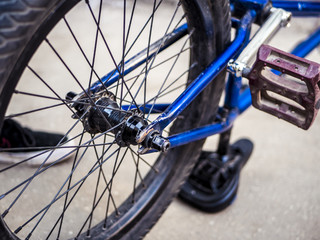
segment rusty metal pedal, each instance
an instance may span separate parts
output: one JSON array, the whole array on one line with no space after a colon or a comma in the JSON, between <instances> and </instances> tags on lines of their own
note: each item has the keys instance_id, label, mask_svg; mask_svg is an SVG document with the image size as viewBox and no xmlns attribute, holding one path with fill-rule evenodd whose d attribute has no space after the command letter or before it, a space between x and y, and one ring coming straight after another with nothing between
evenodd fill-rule
<instances>
[{"instance_id":1,"label":"rusty metal pedal","mask_svg":"<svg viewBox=\"0 0 320 240\"><path fill-rule=\"evenodd\" d=\"M259 49L256 60L248 76L252 98L252 105L258 109L278 117L295 125L305 130L309 128L314 120L320 107L320 64L298 57L267 45L262 45Z\"/></svg>"}]
</instances>

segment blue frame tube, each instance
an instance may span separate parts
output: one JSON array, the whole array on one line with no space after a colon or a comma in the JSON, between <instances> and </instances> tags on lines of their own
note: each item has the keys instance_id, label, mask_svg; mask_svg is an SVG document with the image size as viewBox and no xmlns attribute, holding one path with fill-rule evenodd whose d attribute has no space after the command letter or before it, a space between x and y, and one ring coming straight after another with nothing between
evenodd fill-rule
<instances>
[{"instance_id":1,"label":"blue frame tube","mask_svg":"<svg viewBox=\"0 0 320 240\"><path fill-rule=\"evenodd\" d=\"M298 45L295 48L291 53L302 58L306 56L314 49L320 44L320 28L318 28L313 34L309 36L306 40L302 42Z\"/></svg>"},{"instance_id":2,"label":"blue frame tube","mask_svg":"<svg viewBox=\"0 0 320 240\"><path fill-rule=\"evenodd\" d=\"M198 128L185 132L181 133L168 137L172 148L187 144L193 141L200 140L206 138L215 134L219 134L228 130L232 127L234 122L240 113L244 112L244 111L251 106L251 97L250 90L251 89L247 88L240 94L239 99L239 105L238 103L239 108L231 110L225 120L225 121L219 123L213 124ZM148 153L157 152L153 149L146 152Z\"/></svg>"},{"instance_id":3,"label":"blue frame tube","mask_svg":"<svg viewBox=\"0 0 320 240\"><path fill-rule=\"evenodd\" d=\"M229 76L226 88L226 93L225 102L224 106L229 109L237 108L239 103L239 97L240 91L242 84L242 77L237 77L230 74L229 75Z\"/></svg>"},{"instance_id":4,"label":"blue frame tube","mask_svg":"<svg viewBox=\"0 0 320 240\"><path fill-rule=\"evenodd\" d=\"M225 121L222 122L218 124L215 124L209 125L195 129L185 132L168 137L169 140L171 145L171 148L176 147L195 141L208 137L212 135L221 133L231 128L234 122L238 115L238 111L234 109L230 111Z\"/></svg>"},{"instance_id":5,"label":"blue frame tube","mask_svg":"<svg viewBox=\"0 0 320 240\"><path fill-rule=\"evenodd\" d=\"M250 88L248 87L239 94L237 94L238 98L236 103L235 108L238 108L240 114L242 113L252 105L252 100L250 90ZM144 109L144 106L140 107L140 110L143 112L145 109L145 113L149 113L150 109L152 109L151 113L156 113L154 114L160 113L164 111L168 108L170 104L168 103L166 104L157 104L153 105L151 104L147 104ZM136 108L129 105L124 105L123 104L122 109L125 110L133 109Z\"/></svg>"},{"instance_id":6,"label":"blue frame tube","mask_svg":"<svg viewBox=\"0 0 320 240\"><path fill-rule=\"evenodd\" d=\"M242 113L252 105L252 101L250 89L248 86L240 95L238 101L238 109L240 114Z\"/></svg>"},{"instance_id":7,"label":"blue frame tube","mask_svg":"<svg viewBox=\"0 0 320 240\"><path fill-rule=\"evenodd\" d=\"M148 114L151 109L151 112L149 113L161 113L167 109L170 104L168 103L164 103L162 104L154 104L156 105L151 104L147 104L140 107L139 108L141 111L147 114ZM123 105L121 109L126 111L136 109L136 107L131 105Z\"/></svg>"},{"instance_id":8,"label":"blue frame tube","mask_svg":"<svg viewBox=\"0 0 320 240\"><path fill-rule=\"evenodd\" d=\"M200 140L201 139L206 138L215 134L219 134L228 130L232 127L234 122L238 116L251 106L251 94L248 86L239 96L238 101L238 109L234 109L230 111L225 121L218 123L209 125L195 129L185 132L168 137L171 144L171 148L183 145L188 143L192 141Z\"/></svg>"},{"instance_id":9,"label":"blue frame tube","mask_svg":"<svg viewBox=\"0 0 320 240\"><path fill-rule=\"evenodd\" d=\"M141 136L152 129L160 130L160 132L178 116L197 96L201 92L225 67L229 61L231 59L236 55L243 45L250 30L250 27L254 20L256 13L254 10L249 10L241 20L241 24L238 29L236 37L232 43L225 52L218 57L201 75L197 77L179 97L167 108L165 112L160 115L155 121L148 125L146 129L142 131ZM194 139L190 139L187 141L194 141Z\"/></svg>"},{"instance_id":10,"label":"blue frame tube","mask_svg":"<svg viewBox=\"0 0 320 240\"><path fill-rule=\"evenodd\" d=\"M275 0L273 1L272 2L273 6L277 8L282 8L286 10L291 12L295 16L303 16L307 17L316 16L320 16L320 2L308 1L289 1Z\"/></svg>"}]
</instances>

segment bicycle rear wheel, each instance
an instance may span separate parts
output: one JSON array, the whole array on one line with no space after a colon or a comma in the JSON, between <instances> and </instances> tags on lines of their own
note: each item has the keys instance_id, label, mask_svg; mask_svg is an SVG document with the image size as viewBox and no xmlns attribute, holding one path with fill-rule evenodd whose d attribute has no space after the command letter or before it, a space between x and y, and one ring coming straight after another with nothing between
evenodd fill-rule
<instances>
[{"instance_id":1,"label":"bicycle rear wheel","mask_svg":"<svg viewBox=\"0 0 320 240\"><path fill-rule=\"evenodd\" d=\"M167 104L177 97L184 89L228 44L230 36L230 18L228 1L220 0L211 1L195 0L176 2L160 0L149 3L134 0L121 2L115 1L45 0L18 0L12 2L0 3L0 13L4 18L0 31L0 124L6 119L14 119L31 128L54 132L58 131L71 138L76 144L67 148L72 158L62 163L57 159L51 159L53 164L36 167L27 166L32 157L13 164L0 164L1 196L0 206L1 210L0 233L1 239L83 239L87 238L98 239L141 238L147 233L166 208L191 170L200 153L204 141L199 141L159 154L139 155L137 151L139 146L119 143L114 137L120 132L117 125L99 132L90 131L85 123L86 113L96 106L98 101L104 98L112 99L118 105L117 112L134 115L135 111L128 110L133 106L140 110L139 117L149 122L163 111L154 104ZM221 73L197 98L163 134L169 135L213 122L224 85L224 73ZM158 40L165 42L167 35L187 22L188 34L160 53L156 52L147 62L125 75L126 61L144 49L148 58L151 44ZM65 97L70 91L79 93L115 70L120 72L121 77L107 88L101 88L98 93L86 95L87 101L80 101L82 111L74 108L75 99L67 101ZM66 145L59 144L46 151L58 151ZM155 114L151 114L147 105L154 109ZM23 148L19 150L29 152L34 149ZM0 153L9 151L1 147ZM43 162L50 160L50 154Z\"/></svg>"}]
</instances>

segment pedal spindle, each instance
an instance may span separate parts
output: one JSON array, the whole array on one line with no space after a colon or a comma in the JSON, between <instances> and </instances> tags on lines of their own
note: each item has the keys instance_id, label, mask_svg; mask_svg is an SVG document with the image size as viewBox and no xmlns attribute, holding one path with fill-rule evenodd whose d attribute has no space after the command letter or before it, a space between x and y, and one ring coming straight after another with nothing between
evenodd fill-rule
<instances>
[{"instance_id":1,"label":"pedal spindle","mask_svg":"<svg viewBox=\"0 0 320 240\"><path fill-rule=\"evenodd\" d=\"M262 45L259 49L256 60L248 76L252 98L252 105L258 109L278 117L291 123L305 130L309 128L314 120L320 107L320 65L314 62L293 55L267 45Z\"/></svg>"}]
</instances>

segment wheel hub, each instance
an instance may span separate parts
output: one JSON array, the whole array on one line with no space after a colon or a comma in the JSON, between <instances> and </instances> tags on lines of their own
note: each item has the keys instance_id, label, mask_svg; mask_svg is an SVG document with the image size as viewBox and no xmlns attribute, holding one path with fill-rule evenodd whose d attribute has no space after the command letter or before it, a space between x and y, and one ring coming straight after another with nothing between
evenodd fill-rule
<instances>
[{"instance_id":1,"label":"wheel hub","mask_svg":"<svg viewBox=\"0 0 320 240\"><path fill-rule=\"evenodd\" d=\"M147 122L140 116L136 110L123 111L118 105L113 94L108 97L102 97L95 102L95 106L91 106L84 118L83 124L86 131L92 134L103 133L108 131L112 132L115 136L115 140L120 146L137 145L136 138L137 134L147 126Z\"/></svg>"},{"instance_id":2,"label":"wheel hub","mask_svg":"<svg viewBox=\"0 0 320 240\"><path fill-rule=\"evenodd\" d=\"M157 130L151 130L142 141L136 141L139 137L139 133L147 127L148 123L137 109L133 109L126 111L122 110L117 103L114 94L109 92L102 96L96 97L94 105L90 105L88 101L84 102L82 100L72 105L78 112L72 118L81 118L78 116L81 116L84 128L88 133L93 134L109 132L114 134L116 143L122 147L141 144L140 152L145 152L150 149L155 149L162 152L167 151L170 146L170 142L166 138L162 137ZM67 94L67 100L75 99L79 96L71 92Z\"/></svg>"}]
</instances>

